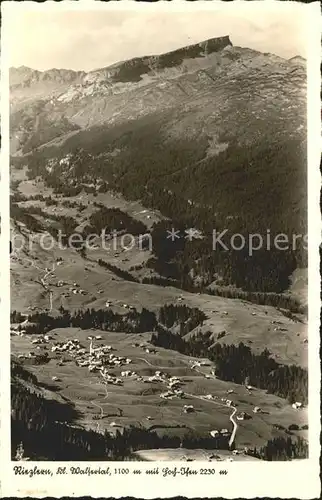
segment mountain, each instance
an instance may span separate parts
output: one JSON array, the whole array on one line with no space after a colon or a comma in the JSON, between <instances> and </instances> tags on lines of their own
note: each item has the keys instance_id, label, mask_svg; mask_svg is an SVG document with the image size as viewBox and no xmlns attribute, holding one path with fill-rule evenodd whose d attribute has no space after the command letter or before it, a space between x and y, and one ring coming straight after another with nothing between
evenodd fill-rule
<instances>
[{"instance_id":1,"label":"mountain","mask_svg":"<svg viewBox=\"0 0 322 500\"><path fill-rule=\"evenodd\" d=\"M85 73L81 71L77 72L72 70L60 69L53 69L41 72L41 71L31 69L25 66L23 66L16 68L10 68L10 83L12 87L16 89L20 88L31 87L40 82L44 82L60 84L69 84L76 83Z\"/></svg>"},{"instance_id":2,"label":"mountain","mask_svg":"<svg viewBox=\"0 0 322 500\"><path fill-rule=\"evenodd\" d=\"M11 93L13 152L29 152L31 148L46 142L47 136L30 141L30 134L37 135L38 129L43 131L49 127L43 123L42 116L53 115L53 122L64 120L65 126L48 136L60 136L78 127L85 129L96 124L124 122L142 116L171 109L180 113L179 119L185 128L186 114L197 113L197 120L203 122L203 130L214 136L218 135L218 122L222 130L229 106L233 110L234 122L239 129L249 121L248 110L251 106L257 134L264 120L274 120L274 126L283 123L284 115L294 123L292 129L300 126L305 112L305 68L298 58L288 61L276 56L233 46L228 36L209 40L162 55L137 58L87 73L54 69L42 72L23 67L10 69L10 87ZM210 99L217 99L215 110L209 108ZM38 122L29 131L28 126L31 119ZM300 117L296 116L295 107L299 107Z\"/></svg>"},{"instance_id":3,"label":"mountain","mask_svg":"<svg viewBox=\"0 0 322 500\"><path fill-rule=\"evenodd\" d=\"M24 67L11 70L11 151L15 161L28 165L30 178L41 175L57 192L65 192L82 184L101 181L101 185L120 192L128 199L137 200L160 211L178 225L210 231L214 228L227 228L232 232L256 232L278 234L306 234L306 61L299 57L288 60L274 55L232 45L229 36L212 39L165 54L136 58L86 73L63 70L35 71ZM258 252L251 260L247 254L229 252L229 262L222 260L222 252L212 252L210 239L208 249L203 248L204 258L196 258L196 249L179 248L181 253L187 252L177 271L186 275L192 271L198 275L213 274L215 269L229 269L227 281L252 290L281 291L287 288L288 277L296 267L305 266L306 256L301 247L287 252ZM156 256L162 259L160 250Z\"/></svg>"},{"instance_id":4,"label":"mountain","mask_svg":"<svg viewBox=\"0 0 322 500\"><path fill-rule=\"evenodd\" d=\"M307 412L308 360L306 252L297 236L306 234L306 84L305 61L297 56L289 60L232 45L228 37L219 37L161 55L136 58L87 73L61 69L40 72L26 67L10 69L11 114L11 205L11 381L12 459L17 460L132 460L133 453L161 451L168 460L209 454L208 460L229 458L234 447L234 457L276 460L307 457ZM278 250L272 241L284 234L293 246ZM225 234L221 241L227 248L215 244L214 232ZM188 397L193 404L185 405L181 398Z\"/></svg>"}]
</instances>

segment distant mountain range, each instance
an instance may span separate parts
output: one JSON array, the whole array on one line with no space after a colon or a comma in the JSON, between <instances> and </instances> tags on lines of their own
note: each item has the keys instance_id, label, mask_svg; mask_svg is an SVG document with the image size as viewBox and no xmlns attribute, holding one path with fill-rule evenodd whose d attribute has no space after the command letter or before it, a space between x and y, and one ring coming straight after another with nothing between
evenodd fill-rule
<instances>
[{"instance_id":1,"label":"distant mountain range","mask_svg":"<svg viewBox=\"0 0 322 500\"><path fill-rule=\"evenodd\" d=\"M196 120L188 126L189 131L201 121L204 132L214 137L218 136L218 123L221 130L225 127L228 112L236 128L255 121L254 133L260 134L264 119L266 125L268 119L274 121L274 129L287 120L291 125L290 130L294 131L302 124L305 111L305 60L299 56L289 60L270 54L264 54L249 49L233 47L229 36L209 40L161 55L136 58L87 73L63 69L53 69L41 72L24 66L10 69L12 153L22 153L76 130L103 123L114 124L173 109L177 128L178 118L186 132L186 115L197 112ZM209 100L216 100L216 106L209 107ZM174 124L169 123L169 133Z\"/></svg>"}]
</instances>

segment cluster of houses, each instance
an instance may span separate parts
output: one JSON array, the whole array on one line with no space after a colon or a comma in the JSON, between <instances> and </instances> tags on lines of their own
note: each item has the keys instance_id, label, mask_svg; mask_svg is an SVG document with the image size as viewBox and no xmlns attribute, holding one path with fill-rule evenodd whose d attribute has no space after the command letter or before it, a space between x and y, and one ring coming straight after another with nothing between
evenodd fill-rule
<instances>
[{"instance_id":1,"label":"cluster of houses","mask_svg":"<svg viewBox=\"0 0 322 500\"><path fill-rule=\"evenodd\" d=\"M177 397L182 398L185 396L184 391L181 390L180 387L183 383L183 381L178 377L168 377L168 375L162 372L160 372L156 371L154 377L150 377L150 379L152 379L160 381L167 383L168 391L165 392L160 394L161 399L172 399Z\"/></svg>"},{"instance_id":2,"label":"cluster of houses","mask_svg":"<svg viewBox=\"0 0 322 500\"><path fill-rule=\"evenodd\" d=\"M233 405L233 406L237 406L237 403L233 403L233 401L229 399L227 399L224 397L223 396L220 400L229 407Z\"/></svg>"},{"instance_id":3,"label":"cluster of houses","mask_svg":"<svg viewBox=\"0 0 322 500\"><path fill-rule=\"evenodd\" d=\"M65 297L69 297L71 293L75 295L78 294L82 295L86 295L89 293L88 292L82 289L81 289L77 283L73 283L73 285L69 287L68 292L63 293L62 296ZM57 287L61 287L69 284L65 281L59 280L58 281L56 284Z\"/></svg>"},{"instance_id":4,"label":"cluster of houses","mask_svg":"<svg viewBox=\"0 0 322 500\"><path fill-rule=\"evenodd\" d=\"M86 352L85 348L82 348L78 339L71 339L65 342L58 342L54 344L51 348L51 351L59 353L60 352L68 352L68 354L75 355L77 354L79 356L84 355Z\"/></svg>"},{"instance_id":5,"label":"cluster of houses","mask_svg":"<svg viewBox=\"0 0 322 500\"><path fill-rule=\"evenodd\" d=\"M44 350L42 351L47 350L47 346L46 346L52 338L53 337L47 334L42 336L35 338L31 340L31 344L36 346L37 351ZM34 359L34 360L39 356L39 352L37 353L30 351L29 353L25 354L18 354L18 359L27 359L31 360ZM21 330L12 329L9 334L14 335L23 336L26 334L26 330L23 329ZM48 353L42 353L42 355L48 358Z\"/></svg>"},{"instance_id":6,"label":"cluster of houses","mask_svg":"<svg viewBox=\"0 0 322 500\"><path fill-rule=\"evenodd\" d=\"M143 342L139 343L135 342L136 343L132 344L132 347L141 348L144 352L152 354L156 354L157 352L157 350L156 349L152 347L147 345L147 344ZM157 372L160 373L164 373L162 372Z\"/></svg>"},{"instance_id":7,"label":"cluster of houses","mask_svg":"<svg viewBox=\"0 0 322 500\"><path fill-rule=\"evenodd\" d=\"M156 370L153 375L144 378L128 368L123 368L118 377L109 371L113 368L119 368L131 364L132 360L124 356L119 356L115 355L112 345L94 345L103 339L101 335L92 335L87 337L90 342L89 350L81 345L80 340L76 338L57 342L52 342L51 347L51 352L66 354L74 358L77 366L83 367L87 367L89 372L95 372L103 378L104 383L122 386L125 378L130 378L147 383L161 383L165 384L167 388L166 392L160 393L160 398L167 400L175 398L184 398L185 394L181 387L184 382L180 377L174 376L170 376L162 370ZM36 349L49 349L46 345L54 338L47 334L32 339L30 344L37 345ZM210 430L210 434L213 438L224 437L228 437L232 434L226 428ZM148 353L151 352L156 352L152 347L143 342L131 344L133 347L137 347ZM194 406L190 404L185 404L182 409L183 413L188 414L195 412ZM202 366L207 366L210 362L197 360L192 362L191 368ZM245 412L241 412L236 415L236 419L240 421L252 418ZM236 405L232 400L222 397L221 400L228 407ZM201 397L207 400L214 400L220 398L211 394L207 394ZM292 404L293 409L298 409L302 408L302 403L296 402ZM14 328L11 333L23 335L25 330L18 331ZM252 411L255 413L261 412L261 407L255 406ZM34 352L27 355L19 355L27 358L34 356ZM249 385L245 385L248 391L252 391L253 387ZM234 389L228 389L227 394L234 394ZM52 380L57 382L61 380L55 375ZM57 363L61 366L64 362L63 358ZM146 417L149 420L153 417Z\"/></svg>"},{"instance_id":8,"label":"cluster of houses","mask_svg":"<svg viewBox=\"0 0 322 500\"><path fill-rule=\"evenodd\" d=\"M236 417L236 419L240 421L247 420L251 418L252 417L245 412L240 412Z\"/></svg>"},{"instance_id":9,"label":"cluster of houses","mask_svg":"<svg viewBox=\"0 0 322 500\"><path fill-rule=\"evenodd\" d=\"M18 327L12 325L10 331L10 336L16 336L14 335L21 336L23 337L26 333L26 330L22 328L23 329L19 329Z\"/></svg>"},{"instance_id":10,"label":"cluster of houses","mask_svg":"<svg viewBox=\"0 0 322 500\"><path fill-rule=\"evenodd\" d=\"M300 402L295 402L292 404L292 408L296 410L301 409L303 408L303 404Z\"/></svg>"},{"instance_id":11,"label":"cluster of houses","mask_svg":"<svg viewBox=\"0 0 322 500\"><path fill-rule=\"evenodd\" d=\"M230 433L228 429L224 428L220 430L215 430L217 429L210 431L210 433L211 437L216 438L220 435L224 436L225 437L229 437L230 435Z\"/></svg>"},{"instance_id":12,"label":"cluster of houses","mask_svg":"<svg viewBox=\"0 0 322 500\"><path fill-rule=\"evenodd\" d=\"M160 398L168 400L172 399L175 397L184 397L184 392L180 390L170 390L160 394Z\"/></svg>"},{"instance_id":13,"label":"cluster of houses","mask_svg":"<svg viewBox=\"0 0 322 500\"><path fill-rule=\"evenodd\" d=\"M74 358L77 366L88 368L89 372L96 372L100 374L106 383L110 384L119 385L123 384L123 377L137 376L135 372L127 370L121 372L121 378L115 376L108 373L108 369L114 367L118 367L123 365L127 365L131 363L131 359L122 356L117 356L112 353L113 349L111 345L102 345L95 347L92 345L94 340L98 341L103 338L99 335L94 337L92 336L87 337L90 342L90 348L88 352L80 343L79 339L70 339L64 342L56 342L52 345L51 350L54 353L64 353ZM46 335L31 342L34 343L43 343L49 340ZM57 364L62 365L64 361L61 361Z\"/></svg>"},{"instance_id":14,"label":"cluster of houses","mask_svg":"<svg viewBox=\"0 0 322 500\"><path fill-rule=\"evenodd\" d=\"M217 396L213 396L212 394L208 394L204 396L203 395L203 399L211 400L216 399L219 397Z\"/></svg>"},{"instance_id":15,"label":"cluster of houses","mask_svg":"<svg viewBox=\"0 0 322 500\"><path fill-rule=\"evenodd\" d=\"M205 366L209 366L210 364L210 362L208 361L193 361L191 365L191 369L194 369L198 367Z\"/></svg>"},{"instance_id":16,"label":"cluster of houses","mask_svg":"<svg viewBox=\"0 0 322 500\"><path fill-rule=\"evenodd\" d=\"M95 336L87 336L90 343L89 351L83 347L78 339L70 339L64 342L55 342L51 349L52 352L61 353L65 353L75 358L77 366L84 367L88 367L89 372L99 373L103 378L106 384L123 385L123 378L135 377L136 381L142 381L146 383L161 382L166 383L169 390L159 396L162 398L169 399L173 397L184 397L184 392L179 388L183 381L178 377L170 377L163 371L155 371L154 375L144 379L134 371L128 369L121 371L120 378L109 373L110 368L120 367L131 363L132 359L122 356L118 356L113 353L113 347L109 345L101 345L94 347L94 341L102 340L102 336L97 335ZM48 341L49 337L45 335L32 341L34 343L43 343ZM144 343L139 344L134 345L140 347L147 352L157 352L153 349L148 349Z\"/></svg>"}]
</instances>

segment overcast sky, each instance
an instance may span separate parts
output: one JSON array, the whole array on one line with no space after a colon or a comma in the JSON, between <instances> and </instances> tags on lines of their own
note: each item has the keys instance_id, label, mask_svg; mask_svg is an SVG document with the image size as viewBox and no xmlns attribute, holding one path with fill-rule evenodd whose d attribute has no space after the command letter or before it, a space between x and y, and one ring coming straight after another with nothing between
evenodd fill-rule
<instances>
[{"instance_id":1,"label":"overcast sky","mask_svg":"<svg viewBox=\"0 0 322 500\"><path fill-rule=\"evenodd\" d=\"M24 9L21 3L8 2L17 6L5 19L7 23L10 58L10 66L19 66L23 65L42 70L55 67L79 70L89 70L106 66L122 60L144 55L157 54L215 37L229 35L233 44L279 55L287 58L297 55L306 56L305 41L307 36L305 23L300 8L290 15L290 11L267 10L261 13L255 9L239 12L234 1L234 9L222 9L194 12L153 12L151 8L147 11L145 9L128 11L89 10L85 11L33 11Z\"/></svg>"}]
</instances>

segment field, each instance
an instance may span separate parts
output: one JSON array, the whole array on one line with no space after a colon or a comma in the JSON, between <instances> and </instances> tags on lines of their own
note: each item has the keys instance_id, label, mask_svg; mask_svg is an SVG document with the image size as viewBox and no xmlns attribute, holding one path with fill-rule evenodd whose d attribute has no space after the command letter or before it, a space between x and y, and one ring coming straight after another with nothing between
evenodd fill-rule
<instances>
[{"instance_id":1,"label":"field","mask_svg":"<svg viewBox=\"0 0 322 500\"><path fill-rule=\"evenodd\" d=\"M52 265L58 257L64 259L61 265L54 270L55 280L64 280L67 284L60 287L53 286L53 307L56 311L62 305L70 310L86 307L97 309L104 308L107 300L111 301L111 308L117 312L124 311L123 304L131 305L139 310L144 307L156 313L162 305L172 303L183 303L191 307L199 307L207 316L201 329L213 332L214 342L219 332L226 331L225 335L218 341L229 344L243 342L249 344L254 352L260 353L265 347L270 350L277 361L286 364L296 363L303 366L307 366L307 325L287 318L273 307L255 305L236 299L228 299L202 294L198 295L182 291L172 287L163 287L132 282L121 279L108 270L102 268L95 261L85 261L76 252L69 249L52 252L46 252L37 248L34 254L16 259L12 258L12 273L11 292L12 308L25 313L32 307L37 306L41 308L48 307L48 297L44 296L44 291L38 280L46 272L40 270ZM71 294L70 289L75 282L87 295ZM112 256L104 259L113 264L117 259ZM33 255L38 257L32 265Z\"/></svg>"},{"instance_id":2,"label":"field","mask_svg":"<svg viewBox=\"0 0 322 500\"><path fill-rule=\"evenodd\" d=\"M131 363L127 367L115 366L112 371L113 376L121 377L123 386L116 386L104 383L100 373L89 373L87 367L76 366L74 359L67 354L62 356L50 352L50 361L46 364L38 366L28 363L28 369L36 375L40 383L45 385L53 398L58 396L73 402L80 415L75 424L101 431L111 431L132 424L170 435L181 435L191 430L199 435L208 435L213 430L227 429L230 433L233 427L229 418L232 413L232 408L227 406L225 400L229 398L237 409L238 414L243 411L252 417L248 420L237 421L238 427L235 440L237 448L242 449L246 446L263 446L270 438L285 434L285 430L279 430L273 427L277 424L287 429L289 425L294 424L301 426L307 422L307 409L296 411L283 399L256 389L249 391L243 386L221 381L210 375L212 366L203 366L197 371L191 368L193 358L159 348L156 353L148 353L139 344L149 345L150 334L126 334L68 328L51 330L50 335L54 338L46 346L49 352L51 346L58 342L65 342L70 339L78 339L85 349L90 350L88 336L100 335L103 340L97 341L97 345L111 345L114 355L130 359ZM154 375L157 370L165 372L168 376L180 378L184 397L167 400L160 398L160 394L168 390L165 382L151 382L147 379ZM28 337L12 336L12 355L17 356L36 350L30 341L37 336ZM194 409L193 414L185 413L183 409L184 405L193 405ZM121 376L121 371L128 370L135 372L135 376ZM261 407L261 413L252 413L255 406ZM202 398L210 393L214 399ZM58 378L57 382L52 380L53 376ZM62 357L64 363L60 366Z\"/></svg>"},{"instance_id":3,"label":"field","mask_svg":"<svg viewBox=\"0 0 322 500\"><path fill-rule=\"evenodd\" d=\"M219 332L226 332L219 342L229 344L243 342L248 344L254 352L260 353L266 346L279 363L307 365L307 326L305 318L300 323L286 317L273 307L256 305L237 299L228 299L201 294L193 294L170 287L163 287L132 282L121 279L112 272L99 266L96 260L101 259L122 269L129 271L133 266L142 265L151 257L151 250L141 250L138 240L132 250L123 250L119 236L106 249L102 248L100 239L96 240L97 248L88 251L85 260L72 248L60 249L57 245L52 249L47 251L40 247L39 236L33 240L32 250L25 249L16 251L11 260L11 295L12 309L26 313L33 307L48 308L48 296L39 282L47 266L51 269L58 258L62 259L61 266L56 266L52 280L53 310L57 311L60 306L73 310L84 307L103 308L107 300L111 300L111 308L118 312L124 311L123 304L131 305L139 310L143 307L156 312L164 304L181 302L191 307L197 307L204 311L207 317L201 330L211 330L215 341ZM121 197L106 193L94 197L85 193L79 197L63 198L57 197L57 207L45 207L45 203L40 201L31 201L21 202L20 206L27 209L28 205L38 206L50 216L54 209L57 214L76 218L80 225L84 223L95 209L93 200L103 202L106 207L117 207L148 225L157 220L158 215L149 211L150 220L146 218L146 209L138 203L128 202ZM12 178L22 180L18 189L26 195L35 194L32 190L34 182L26 180L23 170L14 170ZM87 207L82 213L77 213L77 208L68 208L63 205L64 200L83 202ZM70 289L75 283L87 293L83 295L70 293ZM46 187L37 185L37 192L41 191L45 197L52 192ZM67 284L57 288L57 280L63 281ZM145 268L144 272L148 275L151 270Z\"/></svg>"},{"instance_id":4,"label":"field","mask_svg":"<svg viewBox=\"0 0 322 500\"><path fill-rule=\"evenodd\" d=\"M230 435L235 432L235 445L238 450L265 445L270 438L290 435L288 427L293 424L300 428L307 423L307 409L294 410L286 400L258 389L248 390L245 386L219 380L211 373L214 368L208 360L201 366L193 368L194 359L169 349L157 348L155 354L150 344L151 332L136 334L63 328L50 331L51 340L44 344L32 344L38 335L11 336L12 356L18 359L38 378L39 386L31 388L47 398L73 403L78 415L73 424L88 429L113 433L131 425L155 431L159 436L210 436L210 431L226 429ZM246 343L256 355L267 348L278 363L307 366L307 325L304 317L290 319L274 307L257 305L238 299L229 299L201 293L191 293L172 287L143 284L135 281L153 272L145 264L152 255L151 249L142 250L137 239L132 250L123 250L119 234L106 250L98 237L95 243L97 248L87 251L85 257L72 248L59 248L56 244L46 251L40 243L41 233L33 234L16 220L12 220L12 235L32 236L34 242L30 248L15 249L11 257L11 309L26 314L45 311L54 316L58 314L61 306L71 312L85 308L105 309L107 304L114 313L125 313L131 307L140 311L143 307L158 314L161 306L168 304L186 305L204 311L206 318L203 323L186 335L186 339L198 332L210 332L213 343L232 344ZM28 197L41 193L54 199L58 205L48 206L42 200L19 201L19 207L27 212L29 208L40 207L44 215L31 214L45 227L54 216L72 217L80 227L84 226L97 208L93 202L103 203L107 208L118 208L145 224L148 231L154 223L162 218L160 214L147 209L138 202L130 202L113 193L84 194L69 198L55 195L43 183L27 180L25 170L13 170L11 178L19 192ZM87 354L91 345L88 336L102 336L94 345L110 346L114 355L123 359L108 374L121 380L120 385L106 382L99 371L90 372L87 366L80 366L68 351L60 354L51 350L55 345L77 339ZM136 453L142 460L170 460L186 458L196 460L225 460L231 459L231 452L179 449L145 450ZM164 398L159 396L168 390L170 377L179 377L182 397ZM98 265L98 258L131 274L134 281L124 279L111 270ZM33 364L33 353L48 353L50 362L40 365ZM149 380L157 371L165 372L162 380ZM65 205L66 201L86 206L83 210ZM302 429L291 433L306 438L307 431ZM194 407L191 413L185 411L185 405ZM250 419L237 419L244 412ZM122 375L123 370L131 370L132 375ZM235 455L234 460L245 459L244 455ZM124 366L124 359L130 359L129 365ZM259 414L253 411L256 406L260 408Z\"/></svg>"}]
</instances>

